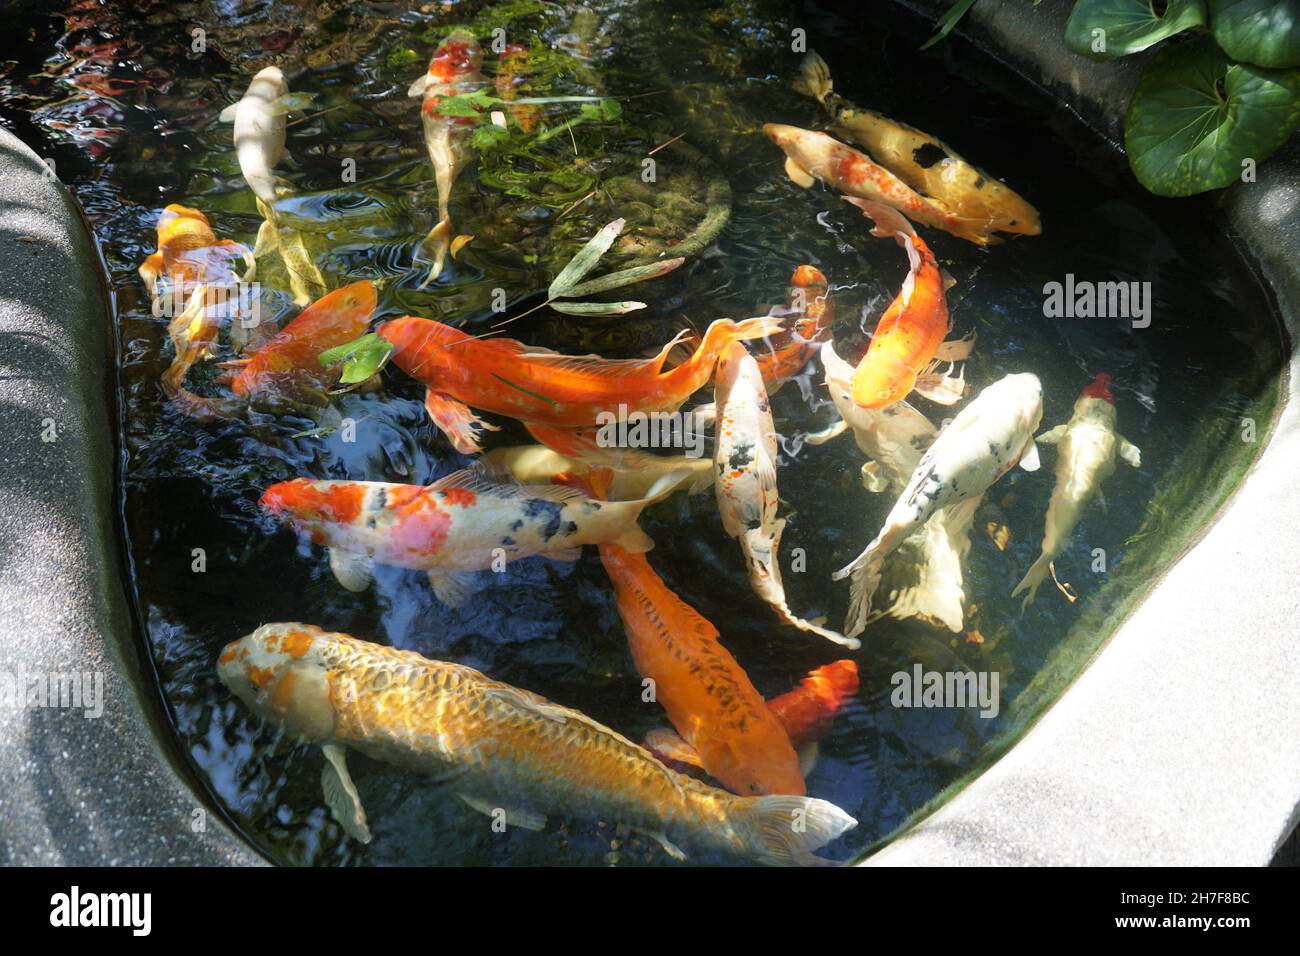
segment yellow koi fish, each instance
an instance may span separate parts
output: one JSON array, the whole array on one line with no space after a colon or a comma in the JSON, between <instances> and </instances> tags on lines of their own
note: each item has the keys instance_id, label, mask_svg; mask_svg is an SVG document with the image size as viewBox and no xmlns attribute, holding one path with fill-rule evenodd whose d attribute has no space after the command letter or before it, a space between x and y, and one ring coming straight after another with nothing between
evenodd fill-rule
<instances>
[{"instance_id":1,"label":"yellow koi fish","mask_svg":"<svg viewBox=\"0 0 1300 956\"><path fill-rule=\"evenodd\" d=\"M348 835L367 843L371 837L363 806L346 764L347 749L440 778L469 806L509 825L541 831L550 813L623 822L656 840L677 860L686 857L673 841L719 849L772 865L829 863L813 853L856 825L855 820L828 801L793 795L738 797L672 771L643 748L583 714L460 665L446 663L298 623L268 624L224 648L216 666L220 680L261 718L324 749L322 783L326 805Z\"/></svg>"}]
</instances>

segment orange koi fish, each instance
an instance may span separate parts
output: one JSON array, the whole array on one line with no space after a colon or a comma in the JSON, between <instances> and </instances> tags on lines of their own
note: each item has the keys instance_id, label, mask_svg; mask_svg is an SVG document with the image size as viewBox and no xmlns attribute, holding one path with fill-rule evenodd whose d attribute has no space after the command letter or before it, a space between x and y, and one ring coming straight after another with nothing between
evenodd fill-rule
<instances>
[{"instance_id":1,"label":"orange koi fish","mask_svg":"<svg viewBox=\"0 0 1300 956\"><path fill-rule=\"evenodd\" d=\"M965 228L956 234L977 243L1001 241L996 232L1029 235L1041 234L1041 224L1037 210L998 179L973 166L943 142L929 134L875 112L857 107L834 92L828 65L815 52L809 51L800 65L801 75L794 88L822 103L835 122L838 132L844 133L866 149L879 162L913 188L950 213L961 218Z\"/></svg>"},{"instance_id":2,"label":"orange koi fish","mask_svg":"<svg viewBox=\"0 0 1300 956\"><path fill-rule=\"evenodd\" d=\"M525 82L521 75L527 72L529 61L529 52L526 46L516 43L508 43L499 55L495 86L498 97L504 100L514 100L523 87ZM519 104L509 106L510 113L522 130L527 133L532 133L537 126L541 115L539 106L532 104Z\"/></svg>"},{"instance_id":3,"label":"orange koi fish","mask_svg":"<svg viewBox=\"0 0 1300 956\"><path fill-rule=\"evenodd\" d=\"M474 471L459 471L429 486L360 481L317 481L301 478L273 485L265 491L260 502L265 510L328 547L331 568L342 587L357 592L369 586L374 563L425 571L438 599L451 606L461 606L471 593L467 572L488 569L499 559L514 560L535 555L562 561L576 561L583 545L616 542L631 551L649 551L654 543L635 523L643 509L667 496L685 478L684 472L661 476L644 499L622 502L593 501L572 487L499 485Z\"/></svg>"},{"instance_id":4,"label":"orange koi fish","mask_svg":"<svg viewBox=\"0 0 1300 956\"><path fill-rule=\"evenodd\" d=\"M835 312L826 276L812 265L799 265L792 276L789 303L784 314L798 317L783 333L756 349L756 358L768 396L775 394L783 384L804 368L823 342L829 339L835 318Z\"/></svg>"},{"instance_id":5,"label":"orange koi fish","mask_svg":"<svg viewBox=\"0 0 1300 956\"><path fill-rule=\"evenodd\" d=\"M758 338L780 330L781 320L770 316L737 322L725 319L712 322L692 356L670 370L662 370L669 354L689 332L680 333L653 358L616 360L593 355L577 356L565 355L507 338L475 338L450 326L431 320L406 316L385 323L376 331L394 347L392 362L427 386L425 407L433 421L463 455L481 452L477 432L483 428L496 429L471 412L472 407L526 421L572 428L596 425L600 413L624 408L626 412L674 411L710 379L719 353L731 342Z\"/></svg>"},{"instance_id":6,"label":"orange koi fish","mask_svg":"<svg viewBox=\"0 0 1300 956\"><path fill-rule=\"evenodd\" d=\"M799 753L804 775L808 774L815 759L817 742L825 735L835 714L845 702L857 694L859 683L856 663L848 658L813 670L796 688L767 702L767 707L785 731L791 743ZM698 754L672 730L662 727L646 734L645 746L661 758L705 770Z\"/></svg>"},{"instance_id":7,"label":"orange koi fish","mask_svg":"<svg viewBox=\"0 0 1300 956\"><path fill-rule=\"evenodd\" d=\"M321 352L356 339L366 331L378 297L374 285L370 280L362 280L329 293L310 305L248 359L235 362L243 367L230 386L236 395L246 398L265 391L308 394L322 391L337 381L339 370L321 366L316 359Z\"/></svg>"},{"instance_id":8,"label":"orange koi fish","mask_svg":"<svg viewBox=\"0 0 1300 956\"><path fill-rule=\"evenodd\" d=\"M856 825L856 821L830 802L802 796L735 796L668 769L649 752L583 714L464 667L296 623L268 624L225 647L217 662L218 678L259 717L324 750L322 783L326 805L349 836L366 843L371 837L366 815L346 764L347 749L449 781L447 788L469 806L497 820L503 811L506 825L541 831L549 813L623 822L657 841L676 860L686 857L673 841L719 849L772 865L815 865L829 862L813 853Z\"/></svg>"},{"instance_id":9,"label":"orange koi fish","mask_svg":"<svg viewBox=\"0 0 1300 956\"><path fill-rule=\"evenodd\" d=\"M715 472L715 494L725 531L739 542L746 561L749 583L756 594L770 605L782 622L852 648L859 647L859 642L793 615L787 604L778 559L781 538L786 520L778 519L777 438L771 411L756 361L740 343L732 343L720 358L715 379L716 434L714 460Z\"/></svg>"},{"instance_id":10,"label":"orange koi fish","mask_svg":"<svg viewBox=\"0 0 1300 956\"><path fill-rule=\"evenodd\" d=\"M954 363L969 357L974 337L946 342L945 337L951 328L946 301L944 277L930 249L901 214L886 205L853 198L847 199L876 223L872 235L895 238L907 252L911 269L900 291L877 324L867 352L855 370L850 384L853 400L864 408L879 409L904 399L913 390L938 404L953 405L965 394L964 377L938 374L935 370L940 362Z\"/></svg>"},{"instance_id":11,"label":"orange koi fish","mask_svg":"<svg viewBox=\"0 0 1300 956\"><path fill-rule=\"evenodd\" d=\"M450 196L456 178L472 159L469 136L476 122L473 117L443 115L438 107L445 97L472 92L486 82L480 71L482 55L479 45L473 36L463 31L455 31L443 40L433 54L427 72L412 83L408 91L410 97L423 97L421 112L425 142L434 168L439 200L439 220L424 241L433 254L432 268L421 288L436 279L441 274L452 237L452 226L449 213Z\"/></svg>"}]
</instances>

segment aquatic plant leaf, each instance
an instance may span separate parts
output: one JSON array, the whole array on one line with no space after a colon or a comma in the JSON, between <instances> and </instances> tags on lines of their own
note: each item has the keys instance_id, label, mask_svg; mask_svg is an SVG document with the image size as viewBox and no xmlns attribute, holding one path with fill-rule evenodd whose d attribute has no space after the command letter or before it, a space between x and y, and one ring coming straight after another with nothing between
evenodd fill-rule
<instances>
[{"instance_id":1,"label":"aquatic plant leaf","mask_svg":"<svg viewBox=\"0 0 1300 956\"><path fill-rule=\"evenodd\" d=\"M634 267L614 272L579 284L569 289L563 296L575 298L587 296L662 276L676 269L685 261L684 256L646 265Z\"/></svg>"},{"instance_id":2,"label":"aquatic plant leaf","mask_svg":"<svg viewBox=\"0 0 1300 956\"><path fill-rule=\"evenodd\" d=\"M495 106L500 105L506 102L481 88L470 92L443 97L438 100L436 111L438 115L448 117L476 117L489 111Z\"/></svg>"},{"instance_id":3,"label":"aquatic plant leaf","mask_svg":"<svg viewBox=\"0 0 1300 956\"><path fill-rule=\"evenodd\" d=\"M1300 70L1271 70L1230 61L1209 37L1190 43L1180 44L1160 50L1144 72L1130 104L1125 123L1125 143L1131 167L1144 186L1159 196L1185 196L1228 185L1240 179L1245 161L1261 162L1288 139L1300 124Z\"/></svg>"},{"instance_id":4,"label":"aquatic plant leaf","mask_svg":"<svg viewBox=\"0 0 1300 956\"><path fill-rule=\"evenodd\" d=\"M374 333L370 333L352 341L320 353L317 358L319 364L325 367L342 363L340 384L354 384L364 381L382 369L392 354L394 346Z\"/></svg>"},{"instance_id":5,"label":"aquatic plant leaf","mask_svg":"<svg viewBox=\"0 0 1300 956\"><path fill-rule=\"evenodd\" d=\"M1066 26L1066 43L1072 51L1095 60L1111 60L1145 50L1168 37L1206 22L1206 0L1169 0L1162 13L1156 13L1150 0L1077 0Z\"/></svg>"},{"instance_id":6,"label":"aquatic plant leaf","mask_svg":"<svg viewBox=\"0 0 1300 956\"><path fill-rule=\"evenodd\" d=\"M606 225L592 237L564 268L548 287L548 299L561 298L578 283L592 269L611 246L625 225L625 219L621 218Z\"/></svg>"},{"instance_id":7,"label":"aquatic plant leaf","mask_svg":"<svg viewBox=\"0 0 1300 956\"><path fill-rule=\"evenodd\" d=\"M625 301L613 303L578 302L549 302L550 307L556 311L566 314L587 316L620 315L643 309L647 307L645 303L634 301Z\"/></svg>"},{"instance_id":8,"label":"aquatic plant leaf","mask_svg":"<svg viewBox=\"0 0 1300 956\"><path fill-rule=\"evenodd\" d=\"M1300 0L1209 0L1210 27L1221 48L1233 59L1268 68L1283 68L1300 66Z\"/></svg>"},{"instance_id":9,"label":"aquatic plant leaf","mask_svg":"<svg viewBox=\"0 0 1300 956\"><path fill-rule=\"evenodd\" d=\"M920 47L921 51L927 49L946 37L957 24L974 5L975 0L958 0L942 15L937 23L938 31Z\"/></svg>"}]
</instances>

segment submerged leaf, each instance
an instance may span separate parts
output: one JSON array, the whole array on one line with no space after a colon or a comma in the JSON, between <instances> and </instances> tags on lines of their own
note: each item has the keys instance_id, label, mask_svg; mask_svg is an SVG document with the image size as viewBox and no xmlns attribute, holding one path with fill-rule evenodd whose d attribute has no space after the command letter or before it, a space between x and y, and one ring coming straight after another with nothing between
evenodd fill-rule
<instances>
[{"instance_id":1,"label":"submerged leaf","mask_svg":"<svg viewBox=\"0 0 1300 956\"><path fill-rule=\"evenodd\" d=\"M1281 68L1300 66L1300 0L1209 0L1210 24L1215 39L1231 58L1264 67Z\"/></svg>"},{"instance_id":2,"label":"submerged leaf","mask_svg":"<svg viewBox=\"0 0 1300 956\"><path fill-rule=\"evenodd\" d=\"M1096 60L1111 60L1144 50L1168 37L1206 22L1206 0L1169 0L1162 13L1156 13L1150 0L1078 0L1066 24L1066 41L1071 51Z\"/></svg>"},{"instance_id":3,"label":"submerged leaf","mask_svg":"<svg viewBox=\"0 0 1300 956\"><path fill-rule=\"evenodd\" d=\"M1300 70L1270 70L1229 61L1210 38L1161 49L1144 72L1130 104L1125 123L1125 143L1131 167L1144 186L1159 196L1183 196L1229 185L1240 178L1245 160L1261 162L1284 143L1300 124Z\"/></svg>"},{"instance_id":4,"label":"submerged leaf","mask_svg":"<svg viewBox=\"0 0 1300 956\"><path fill-rule=\"evenodd\" d=\"M683 256L646 265L633 267L608 274L573 286L565 293L564 297L583 297L659 277L677 269L685 260Z\"/></svg>"},{"instance_id":5,"label":"submerged leaf","mask_svg":"<svg viewBox=\"0 0 1300 956\"><path fill-rule=\"evenodd\" d=\"M920 47L921 51L927 49L948 35L974 4L975 0L957 0L941 17L937 23L938 31Z\"/></svg>"},{"instance_id":6,"label":"submerged leaf","mask_svg":"<svg viewBox=\"0 0 1300 956\"><path fill-rule=\"evenodd\" d=\"M592 269L611 246L625 225L625 219L621 218L606 225L593 236L563 269L548 288L548 298L557 298L565 295Z\"/></svg>"},{"instance_id":7,"label":"submerged leaf","mask_svg":"<svg viewBox=\"0 0 1300 956\"><path fill-rule=\"evenodd\" d=\"M319 365L328 366L342 363L340 384L355 384L366 380L383 368L394 350L393 345L375 333L370 333L352 341L320 353L317 358Z\"/></svg>"},{"instance_id":8,"label":"submerged leaf","mask_svg":"<svg viewBox=\"0 0 1300 956\"><path fill-rule=\"evenodd\" d=\"M550 302L550 307L556 311L566 314L587 316L620 315L646 308L646 303L631 301L624 301L613 303L579 302Z\"/></svg>"}]
</instances>

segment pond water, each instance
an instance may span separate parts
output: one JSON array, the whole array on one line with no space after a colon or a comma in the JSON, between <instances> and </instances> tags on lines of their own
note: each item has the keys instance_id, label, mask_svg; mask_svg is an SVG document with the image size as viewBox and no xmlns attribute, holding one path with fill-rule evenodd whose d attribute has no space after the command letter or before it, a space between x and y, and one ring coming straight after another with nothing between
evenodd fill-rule
<instances>
[{"instance_id":1,"label":"pond water","mask_svg":"<svg viewBox=\"0 0 1300 956\"><path fill-rule=\"evenodd\" d=\"M1009 592L1037 555L1055 460L1049 449L1040 472L1007 474L978 511L969 558L967 628L959 635L914 621L873 623L856 653L862 690L836 717L806 786L860 821L824 854L847 861L888 836L1000 752L1051 699L1232 487L1268 429L1279 346L1272 304L1212 218L1212 201L1158 201L1136 187L1120 154L1060 105L956 37L922 54L930 25L900 8L874 3L869 23L813 5L739 0L706 8L683 0L558 4L513 0L500 4L78 3L31 7L6 43L3 122L43 151L80 198L104 247L116 296L117 390L124 526L140 626L180 748L216 804L268 859L289 864L673 864L657 846L616 826L577 820L500 835L442 788L388 765L354 756L351 767L376 836L368 846L345 838L321 802L319 749L295 744L252 716L215 678L219 649L265 622L298 620L465 665L583 711L636 741L667 720L646 703L596 549L572 564L529 559L483 577L466 607L439 605L419 572L387 571L363 594L342 590L319 550L261 514L257 502L267 485L301 476L425 483L467 464L424 417L420 387L391 367L380 390L336 398L337 413L360 422L355 443L312 432L321 418L263 413L238 422L198 423L169 408L158 383L171 349L135 269L155 247L155 220L168 202L202 209L219 236L252 246L261 221L219 114L264 64L280 64L293 91L315 93L317 115L291 128L281 175L295 190L280 206L331 287L370 278L380 287L376 320L415 313L481 332L497 321L492 292L505 289L511 314L533 307L557 270L602 223L627 215L630 235L678 234L705 214L711 181L730 185L730 221L717 241L672 275L635 288L650 308L625 317L581 319L538 310L510 326L514 337L563 352L644 355L684 326L755 315L782 299L794 266L815 263L832 281L841 355L856 355L906 273L899 247L871 237L862 216L821 185L804 191L781 175L782 155L758 130L765 121L823 128L819 106L790 89L799 59L788 43L797 26L829 63L841 95L935 134L1018 190L1041 211L1044 234L984 249L930 229L925 237L954 280L948 299L956 333L979 332L965 376L976 391L1010 372L1034 371L1045 385L1043 428L1066 422L1079 389L1101 371L1112 373L1121 432L1142 450L1142 467L1120 466L1107 485L1108 507L1090 506L1056 569L1081 595L1073 605L1048 584L1024 616ZM415 247L434 222L437 196L409 84L453 25L469 26L485 44L496 26L535 51L532 94L617 97L621 120L581 125L536 147L523 161L486 160L460 177L452 204L457 231L476 238L428 289ZM814 448L802 439L835 419L816 362L772 401L780 442L787 597L796 612L842 621L848 588L829 579L874 535L893 500L860 487L861 456L848 437ZM750 590L740 553L709 494L657 504L641 522L657 544L650 561L669 586L708 618L764 696L779 695L844 650L780 624ZM917 665L999 673L1002 709L990 720L971 710L894 708L890 675ZM1151 282L1152 323L1044 317L1042 285L1067 277ZM260 277L274 322L295 314L286 274L268 267ZM681 133L685 139L660 151L655 190L637 187L645 154ZM527 442L522 427L499 418L490 446ZM578 111L564 103L543 111L552 127ZM1241 441L1241 419L1258 421L1257 443ZM953 413L919 398L915 404L936 421ZM692 863L743 862L696 849ZM1091 571L1095 548L1105 549L1106 574ZM793 548L806 554L806 571L790 571ZM985 526L1010 530L1003 550ZM205 367L196 387L219 390Z\"/></svg>"}]
</instances>

